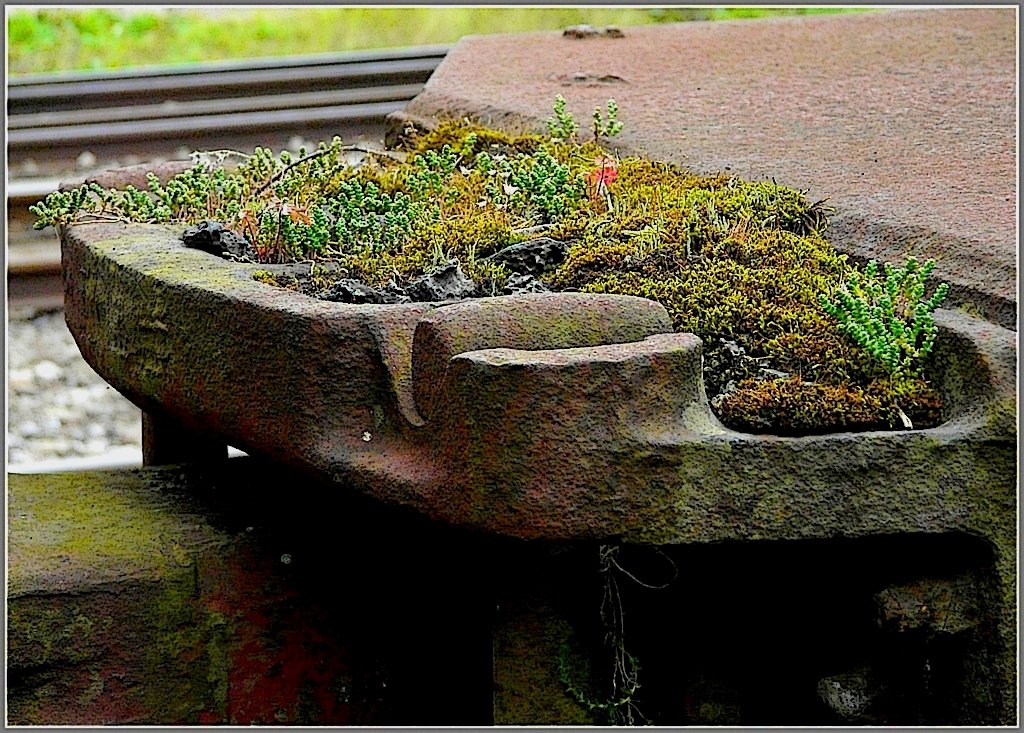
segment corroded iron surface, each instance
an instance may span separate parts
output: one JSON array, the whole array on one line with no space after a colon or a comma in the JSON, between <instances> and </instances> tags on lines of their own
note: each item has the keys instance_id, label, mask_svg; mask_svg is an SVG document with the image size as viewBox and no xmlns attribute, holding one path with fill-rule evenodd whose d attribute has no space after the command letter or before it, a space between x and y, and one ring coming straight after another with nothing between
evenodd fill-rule
<instances>
[{"instance_id":1,"label":"corroded iron surface","mask_svg":"<svg viewBox=\"0 0 1024 733\"><path fill-rule=\"evenodd\" d=\"M837 209L828 235L839 249L857 257L901 261L910 255L939 261L934 277L952 284L951 304L969 304L1003 326L1016 329L1016 203L1015 168L1016 72L1015 9L904 10L835 16L625 28L624 37L571 38L555 32L465 38L452 49L421 93L394 121L433 124L437 119L470 116L495 125L520 125L542 131L555 96L561 93L585 132L593 109L614 97L625 128L612 147L681 163L703 173L722 172L808 189L811 200L826 198Z\"/></svg>"},{"instance_id":2,"label":"corroded iron surface","mask_svg":"<svg viewBox=\"0 0 1024 733\"><path fill-rule=\"evenodd\" d=\"M330 634L323 602L295 603L294 584L283 578L279 562L261 547L266 531L234 526L191 497L218 490L210 469L196 471L177 468L158 471L95 472L11 477L10 574L8 605L9 722L18 725L182 725L311 723L302 698L314 701L324 724L351 723L351 705L334 691L352 683L352 656L344 640ZM233 468L236 476L255 490L256 480L245 480L244 463Z\"/></svg>"},{"instance_id":3,"label":"corroded iron surface","mask_svg":"<svg viewBox=\"0 0 1024 733\"><path fill-rule=\"evenodd\" d=\"M13 725L237 725L485 725L491 721L489 613L479 583L466 584L463 577L480 578L493 563L494 546L478 541L468 554L463 534L387 510L352 494L332 497L329 510L310 516L302 498L316 494L316 484L264 461L241 459L133 470L9 476L9 553L7 611L7 723ZM412 558L393 543L392 532L420 549Z\"/></svg>"}]
</instances>

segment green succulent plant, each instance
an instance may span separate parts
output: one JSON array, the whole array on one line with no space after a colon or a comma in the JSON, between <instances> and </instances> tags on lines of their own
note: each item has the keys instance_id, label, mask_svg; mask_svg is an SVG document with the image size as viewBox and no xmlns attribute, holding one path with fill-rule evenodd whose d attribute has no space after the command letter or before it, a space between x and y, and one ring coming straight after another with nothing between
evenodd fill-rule
<instances>
[{"instance_id":1,"label":"green succulent plant","mask_svg":"<svg viewBox=\"0 0 1024 733\"><path fill-rule=\"evenodd\" d=\"M937 333L932 314L942 303L948 293L949 285L941 282L930 298L925 299L926 281L937 264L931 258L921 265L911 256L903 267L884 263L884 279L879 272L877 261L870 261L862 274L854 270L844 288L837 290L833 300L824 295L820 296L821 306L840 323L843 329L893 376L911 378L921 376L924 361L933 348Z\"/></svg>"},{"instance_id":2,"label":"green succulent plant","mask_svg":"<svg viewBox=\"0 0 1024 733\"><path fill-rule=\"evenodd\" d=\"M614 100L594 113L593 140L578 141L579 127L559 96L545 134L498 131L466 120L450 120L415 136L402 151L372 151L343 145L338 138L296 155L259 148L228 168L217 152L195 155L194 166L165 182L150 176L144 189L107 190L94 183L49 195L34 207L38 227L96 220L129 221L186 227L211 218L246 238L260 263L331 260L330 272L303 283L263 271L260 281L316 294L334 278L356 278L372 287L403 286L454 259L483 294L501 294L515 273L492 255L540 235L560 242L564 256L535 277L549 289L641 296L663 304L677 329L704 339L709 359L724 339L745 350L751 359L729 367L734 387L712 406L731 428L804 434L820 428L864 430L913 424L926 428L941 419L941 401L923 375L938 332L931 317L949 289L942 284L926 299L924 286L935 265L910 260L902 267L872 263L861 274L824 238L829 210L824 201L809 203L804 192L769 181L752 182L728 175L699 175L671 163L609 153L601 142L622 130ZM791 378L766 379L757 371L761 365ZM726 385L714 372L705 376L710 390ZM348 152L365 152L361 165L351 165Z\"/></svg>"}]
</instances>

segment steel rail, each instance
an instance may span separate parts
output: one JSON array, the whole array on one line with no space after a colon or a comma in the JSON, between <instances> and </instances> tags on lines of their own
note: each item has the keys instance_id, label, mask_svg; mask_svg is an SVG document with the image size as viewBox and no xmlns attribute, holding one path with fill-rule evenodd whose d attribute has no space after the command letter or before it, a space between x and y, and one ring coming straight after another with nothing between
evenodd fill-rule
<instances>
[{"instance_id":1,"label":"steel rail","mask_svg":"<svg viewBox=\"0 0 1024 733\"><path fill-rule=\"evenodd\" d=\"M161 76L195 76L211 73L219 73L300 67L312 68L340 64L430 58L440 61L450 49L451 45L438 44L432 45L400 47L385 49L374 49L288 56L267 56L254 58L208 61L197 63L169 64L98 71L66 71L16 75L9 79L10 86L21 87L152 77Z\"/></svg>"},{"instance_id":2,"label":"steel rail","mask_svg":"<svg viewBox=\"0 0 1024 733\"><path fill-rule=\"evenodd\" d=\"M384 51L261 59L245 63L233 62L86 75L76 74L36 75L11 81L8 88L7 116L9 165L30 158L51 164L76 147L110 155L121 145L133 156L143 152L162 157L175 137L183 144L220 144L230 135L279 131L292 127L300 135L306 126L320 135L330 134L330 128L360 135L417 95L447 51L446 45ZM153 142L165 150L148 151L142 146Z\"/></svg>"},{"instance_id":3,"label":"steel rail","mask_svg":"<svg viewBox=\"0 0 1024 733\"><path fill-rule=\"evenodd\" d=\"M56 106L71 106L78 108L117 106L130 103L145 104L163 98L185 101L220 96L253 96L300 91L321 91L332 88L359 88L424 83L443 58L446 50L442 47L432 47L427 51L411 54L365 56L334 55L332 60L323 56L285 58L225 69L210 65L197 65L189 69L153 72L143 70L132 74L97 75L84 79L68 75L58 75L49 80L14 79L9 83L7 110L9 116L52 110Z\"/></svg>"},{"instance_id":4,"label":"steel rail","mask_svg":"<svg viewBox=\"0 0 1024 733\"><path fill-rule=\"evenodd\" d=\"M100 108L91 108L22 114L11 117L8 124L8 130L60 129L92 124L103 124L220 115L302 109L392 101L406 102L422 90L423 83L353 89L331 89L323 91L294 93L254 97L211 99L179 102L171 100L159 103ZM75 129L70 129L66 134L75 135Z\"/></svg>"},{"instance_id":5,"label":"steel rail","mask_svg":"<svg viewBox=\"0 0 1024 733\"><path fill-rule=\"evenodd\" d=\"M8 167L11 178L7 188L8 260L8 298L11 303L58 302L60 297L60 248L53 231L34 232L29 207L57 188L61 180L82 178L85 171L72 172L79 154L87 151L100 160L121 160L128 156L148 160L181 158L181 150L223 149L250 150L257 145L283 149L297 136L312 142L338 135L346 139L383 139L385 115L400 109L418 93L447 52L448 46L423 47L208 63L177 67L156 67L125 71L29 75L8 80ZM19 165L30 158L50 173L48 178L18 179Z\"/></svg>"},{"instance_id":6,"label":"steel rail","mask_svg":"<svg viewBox=\"0 0 1024 733\"><path fill-rule=\"evenodd\" d=\"M372 123L383 120L388 114L402 108L408 100L388 101L306 108L265 110L255 114L251 112L238 112L181 118L177 116L167 118L99 123L10 130L8 134L8 151L23 153L40 149L52 152L57 148L78 148L100 144L118 144L154 140L166 140L170 134L182 141L192 141L216 134L287 129L296 129L302 126L322 127L325 121L338 128L355 123Z\"/></svg>"}]
</instances>

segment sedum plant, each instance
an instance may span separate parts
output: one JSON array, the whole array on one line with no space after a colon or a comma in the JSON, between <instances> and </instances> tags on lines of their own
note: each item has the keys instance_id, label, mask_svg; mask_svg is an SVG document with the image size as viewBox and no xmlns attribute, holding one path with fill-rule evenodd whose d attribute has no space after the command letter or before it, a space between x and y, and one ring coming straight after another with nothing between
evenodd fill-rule
<instances>
[{"instance_id":1,"label":"sedum plant","mask_svg":"<svg viewBox=\"0 0 1024 733\"><path fill-rule=\"evenodd\" d=\"M559 94L554 103L554 116L548 118L546 122L550 136L554 141L565 142L572 141L580 128L573 116L566 108L566 100ZM602 137L612 137L620 133L623 128L623 123L617 119L618 107L615 99L609 99L606 104L606 109L603 114L600 108L595 108L592 117L592 130L594 143L599 143Z\"/></svg>"},{"instance_id":2,"label":"sedum plant","mask_svg":"<svg viewBox=\"0 0 1024 733\"><path fill-rule=\"evenodd\" d=\"M416 221L423 216L430 220L437 217L437 209L424 201L413 201L410 196L400 191L390 194L383 192L371 181L364 183L355 178L339 183L337 191L322 205L333 217L333 239L342 250L351 250L360 247L369 247L376 250L386 246L395 246L411 236Z\"/></svg>"},{"instance_id":3,"label":"sedum plant","mask_svg":"<svg viewBox=\"0 0 1024 733\"><path fill-rule=\"evenodd\" d=\"M547 126L550 137L555 140L566 142L571 141L575 136L579 128L572 114L566 110L566 101L562 95L557 95L554 105L554 117L547 119Z\"/></svg>"},{"instance_id":4,"label":"sedum plant","mask_svg":"<svg viewBox=\"0 0 1024 733\"><path fill-rule=\"evenodd\" d=\"M492 156L484 150L475 157L475 169L482 177L487 201L500 207L508 207L530 220L542 223L551 223L583 204L586 192L586 183L580 171L572 171L569 165L561 162L543 148L532 154L518 154L513 158L503 155Z\"/></svg>"},{"instance_id":5,"label":"sedum plant","mask_svg":"<svg viewBox=\"0 0 1024 733\"><path fill-rule=\"evenodd\" d=\"M915 258L910 257L902 268L885 262L883 280L873 259L866 267L862 275L854 270L844 289L837 290L834 301L822 295L820 301L823 308L839 322L844 330L894 377L920 377L923 361L932 350L937 332L931 315L947 296L948 284L941 283L930 298L925 299L925 284L936 263L930 259L920 266Z\"/></svg>"},{"instance_id":6,"label":"sedum plant","mask_svg":"<svg viewBox=\"0 0 1024 733\"><path fill-rule=\"evenodd\" d=\"M143 189L106 190L94 184L52 194L34 207L39 227L99 220L187 226L211 219L246 240L257 263L310 261L310 276L272 275L268 269L254 276L263 282L318 296L340 279L355 279L371 288L396 291L454 260L482 295L550 289L640 296L664 305L676 330L697 334L706 343L705 385L719 398L711 405L730 428L800 435L823 428L861 430L936 425L941 418L941 399L919 372L936 339L931 314L947 293L944 285L925 301L924 284L934 264L887 267L884 281L873 263L862 277L824 238L829 208L773 181L750 182L728 175L700 176L672 163L610 153L602 144L621 129L614 102L594 114L593 139L578 140L579 127L559 97L546 134L504 132L463 120L446 121L407 140L403 151L380 151L344 145L336 138L309 153L275 155L263 147L226 165L221 152L197 154L192 168L164 183L151 176ZM524 276L509 263L535 250L540 270ZM497 257L504 249L522 244L513 258ZM365 153L355 165L348 152ZM316 265L332 264L313 276Z\"/></svg>"},{"instance_id":7,"label":"sedum plant","mask_svg":"<svg viewBox=\"0 0 1024 733\"><path fill-rule=\"evenodd\" d=\"M593 124L592 128L594 140L596 143L603 137L612 137L620 133L623 128L623 123L617 119L618 106L614 99L608 99L606 106L606 116L602 115L600 108L595 108L593 115Z\"/></svg>"}]
</instances>

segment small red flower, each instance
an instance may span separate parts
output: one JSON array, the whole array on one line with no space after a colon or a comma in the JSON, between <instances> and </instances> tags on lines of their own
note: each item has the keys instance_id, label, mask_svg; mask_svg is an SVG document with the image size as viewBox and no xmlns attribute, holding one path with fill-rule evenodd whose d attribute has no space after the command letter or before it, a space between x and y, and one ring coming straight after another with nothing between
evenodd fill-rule
<instances>
[{"instance_id":1,"label":"small red flower","mask_svg":"<svg viewBox=\"0 0 1024 733\"><path fill-rule=\"evenodd\" d=\"M607 186L618 176L617 163L613 158L601 156L594 160L596 167L587 175L588 187L588 191L591 199L596 201L604 195L607 191Z\"/></svg>"}]
</instances>

